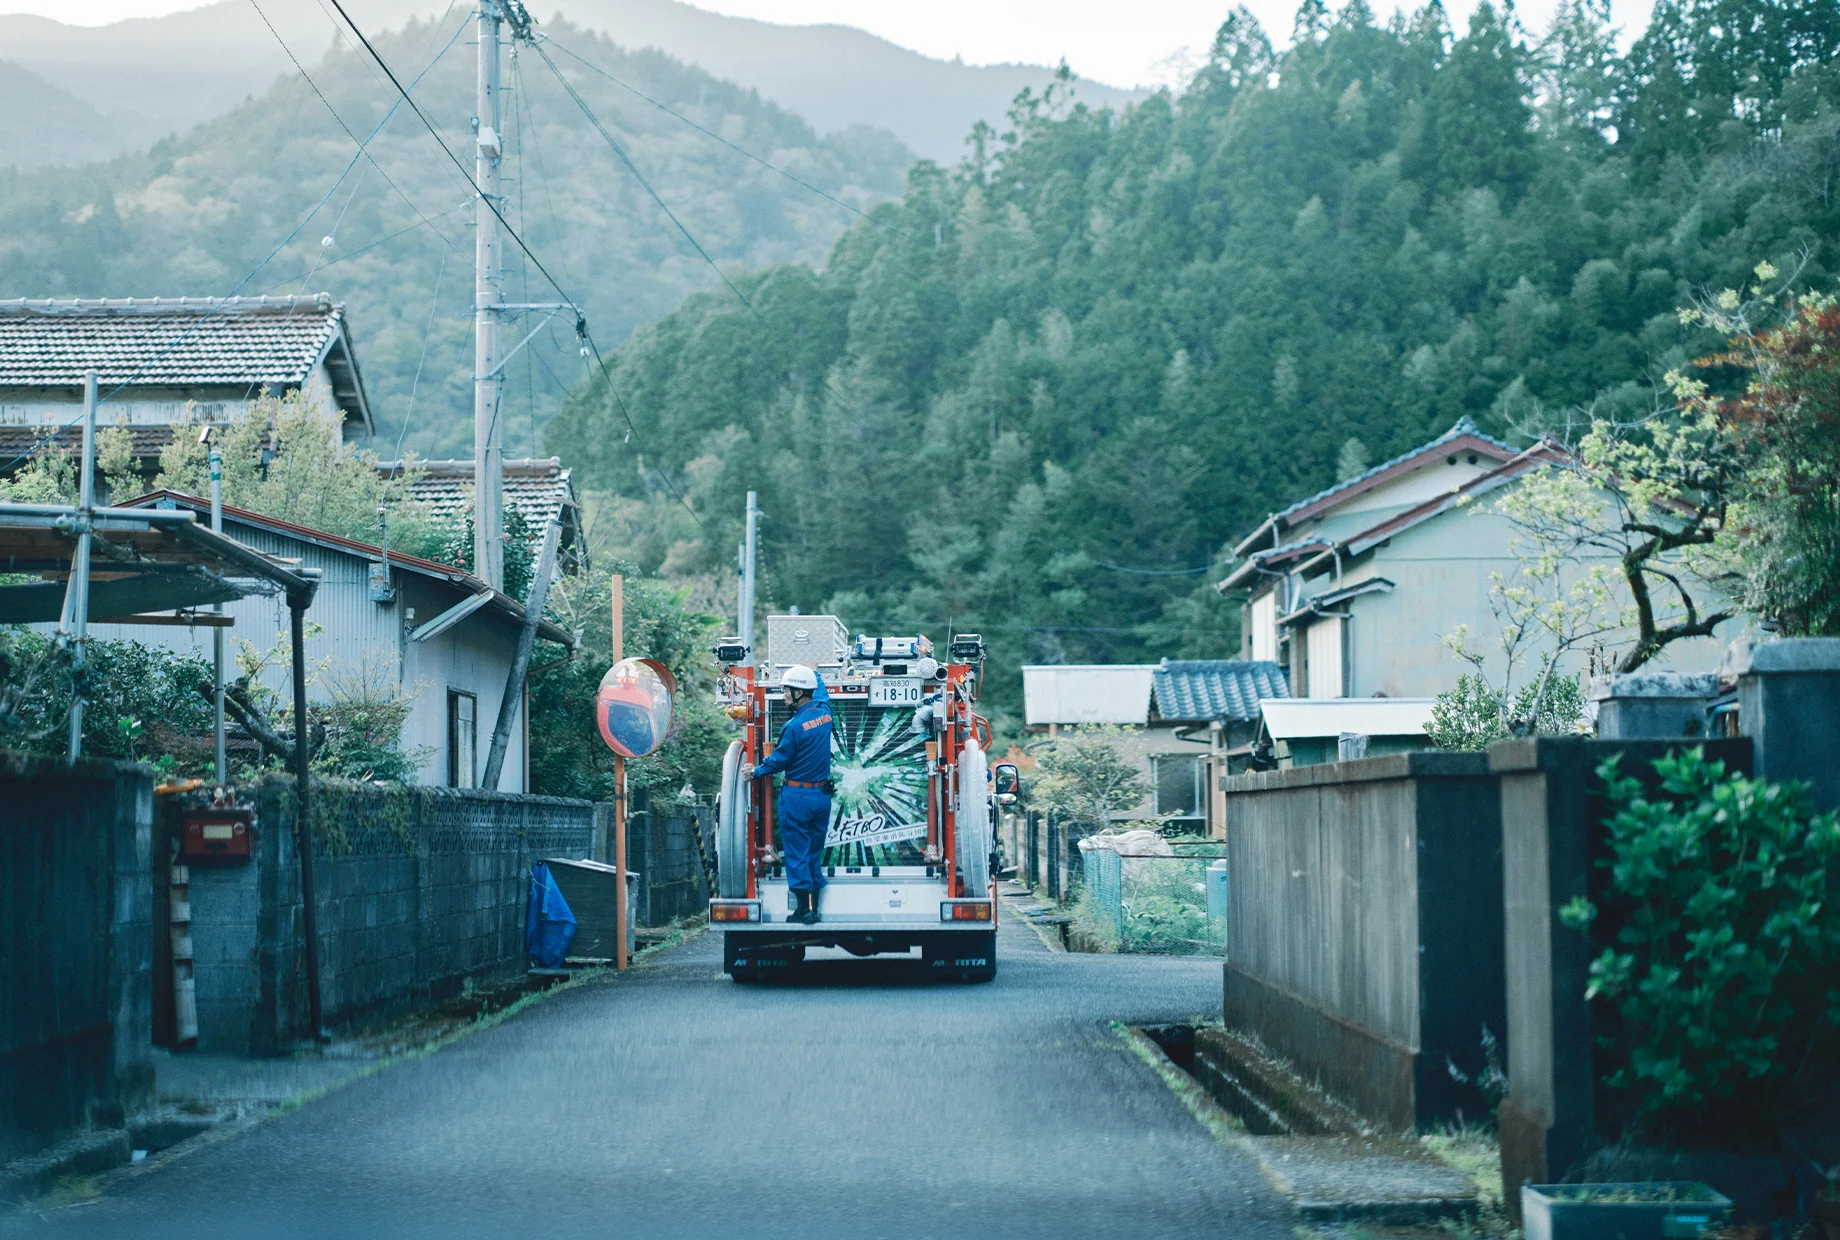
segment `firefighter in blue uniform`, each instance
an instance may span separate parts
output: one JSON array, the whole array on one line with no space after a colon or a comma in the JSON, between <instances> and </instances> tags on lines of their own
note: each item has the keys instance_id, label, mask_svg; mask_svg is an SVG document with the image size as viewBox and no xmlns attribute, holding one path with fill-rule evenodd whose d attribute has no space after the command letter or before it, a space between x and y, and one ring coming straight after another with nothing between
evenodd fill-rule
<instances>
[{"instance_id":1,"label":"firefighter in blue uniform","mask_svg":"<svg viewBox=\"0 0 1840 1240\"><path fill-rule=\"evenodd\" d=\"M787 920L804 925L819 922L818 893L824 882L821 863L831 810L831 743L832 723L829 695L814 669L804 666L788 667L781 681L791 716L783 727L775 749L750 772L753 777L766 777L783 772L785 776L778 800L777 818L793 908Z\"/></svg>"}]
</instances>

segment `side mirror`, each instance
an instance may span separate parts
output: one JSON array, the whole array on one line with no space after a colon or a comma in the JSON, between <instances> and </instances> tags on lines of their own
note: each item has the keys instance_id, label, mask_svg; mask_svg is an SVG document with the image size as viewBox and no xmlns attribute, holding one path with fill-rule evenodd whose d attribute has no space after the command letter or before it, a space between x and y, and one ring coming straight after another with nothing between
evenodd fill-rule
<instances>
[{"instance_id":1,"label":"side mirror","mask_svg":"<svg viewBox=\"0 0 1840 1240\"><path fill-rule=\"evenodd\" d=\"M1003 803L1013 803L1020 789L1020 775L1017 766L1011 763L999 763L994 766L993 771L995 793L1000 801L1009 798Z\"/></svg>"}]
</instances>

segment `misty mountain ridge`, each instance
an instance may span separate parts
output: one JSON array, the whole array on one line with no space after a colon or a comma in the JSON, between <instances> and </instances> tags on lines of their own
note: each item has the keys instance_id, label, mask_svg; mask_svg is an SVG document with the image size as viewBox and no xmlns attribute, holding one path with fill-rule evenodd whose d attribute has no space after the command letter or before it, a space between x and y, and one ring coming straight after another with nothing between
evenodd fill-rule
<instances>
[{"instance_id":1,"label":"misty mountain ridge","mask_svg":"<svg viewBox=\"0 0 1840 1240\"><path fill-rule=\"evenodd\" d=\"M789 26L717 14L674 0L569 0L557 6L535 5L541 30L558 21L605 35L624 48L652 48L748 88L802 116L822 135L860 124L888 129L922 157L955 163L975 121L1000 122L1017 92L1046 83L1053 69L1026 65L973 66L927 57L855 28L835 25ZM156 18L131 19L99 27L79 27L32 15L0 15L0 45L8 58L96 112L71 146L12 134L0 148L0 165L72 164L144 149L163 135L183 133L267 89L276 76L294 71L275 34L309 67L332 49L354 46L349 32L334 26L322 6L265 1L259 11L245 0L220 0L200 8ZM355 0L346 7L372 38L416 19L438 19L456 7L436 0ZM1119 107L1144 95L1082 80L1077 94L1088 105Z\"/></svg>"},{"instance_id":2,"label":"misty mountain ridge","mask_svg":"<svg viewBox=\"0 0 1840 1240\"><path fill-rule=\"evenodd\" d=\"M307 83L294 74L191 133L106 163L0 178L0 296L168 296L229 294L284 238L293 238L239 290L243 295L328 292L349 309L386 456L401 443L426 455L465 455L472 435L472 195L470 185L405 106L368 146L378 166L352 162L356 147ZM716 264L821 263L855 214L898 193L913 154L888 132L857 125L820 139L805 121L754 93L655 51L627 52L586 31L555 21L546 50L652 187L637 181L531 48L505 55L506 216L585 314L596 344L609 351L635 327L671 311L692 290L720 286L720 278L652 198L654 189ZM422 20L374 41L406 85L438 55L413 96L471 168L465 120L473 110L475 64L464 12L438 25ZM544 413L586 373L569 317L556 318L506 369L506 442L510 455L531 454ZM396 92L363 52L336 51L313 68L314 81L354 133L367 136L397 101ZM750 160L569 59L568 50L831 196L827 198ZM523 304L560 299L519 249L506 245L506 299ZM511 324L509 345L542 322L528 318Z\"/></svg>"}]
</instances>

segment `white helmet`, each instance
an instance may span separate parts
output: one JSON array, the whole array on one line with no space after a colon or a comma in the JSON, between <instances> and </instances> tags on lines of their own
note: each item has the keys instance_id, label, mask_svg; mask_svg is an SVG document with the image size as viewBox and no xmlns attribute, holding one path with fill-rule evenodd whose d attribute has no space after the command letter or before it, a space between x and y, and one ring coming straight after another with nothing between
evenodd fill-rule
<instances>
[{"instance_id":1,"label":"white helmet","mask_svg":"<svg viewBox=\"0 0 1840 1240\"><path fill-rule=\"evenodd\" d=\"M814 692L819 681L814 670L802 665L796 665L786 669L782 677L782 685L787 688L796 688Z\"/></svg>"}]
</instances>

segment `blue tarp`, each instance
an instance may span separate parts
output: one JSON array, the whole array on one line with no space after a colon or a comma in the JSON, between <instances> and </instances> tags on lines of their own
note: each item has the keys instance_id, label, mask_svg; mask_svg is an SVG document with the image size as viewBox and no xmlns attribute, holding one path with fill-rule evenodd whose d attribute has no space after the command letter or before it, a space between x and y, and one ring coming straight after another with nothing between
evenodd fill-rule
<instances>
[{"instance_id":1,"label":"blue tarp","mask_svg":"<svg viewBox=\"0 0 1840 1240\"><path fill-rule=\"evenodd\" d=\"M526 932L527 952L532 963L538 968L561 968L577 927L577 921L545 863L539 862L532 867L530 896Z\"/></svg>"}]
</instances>

